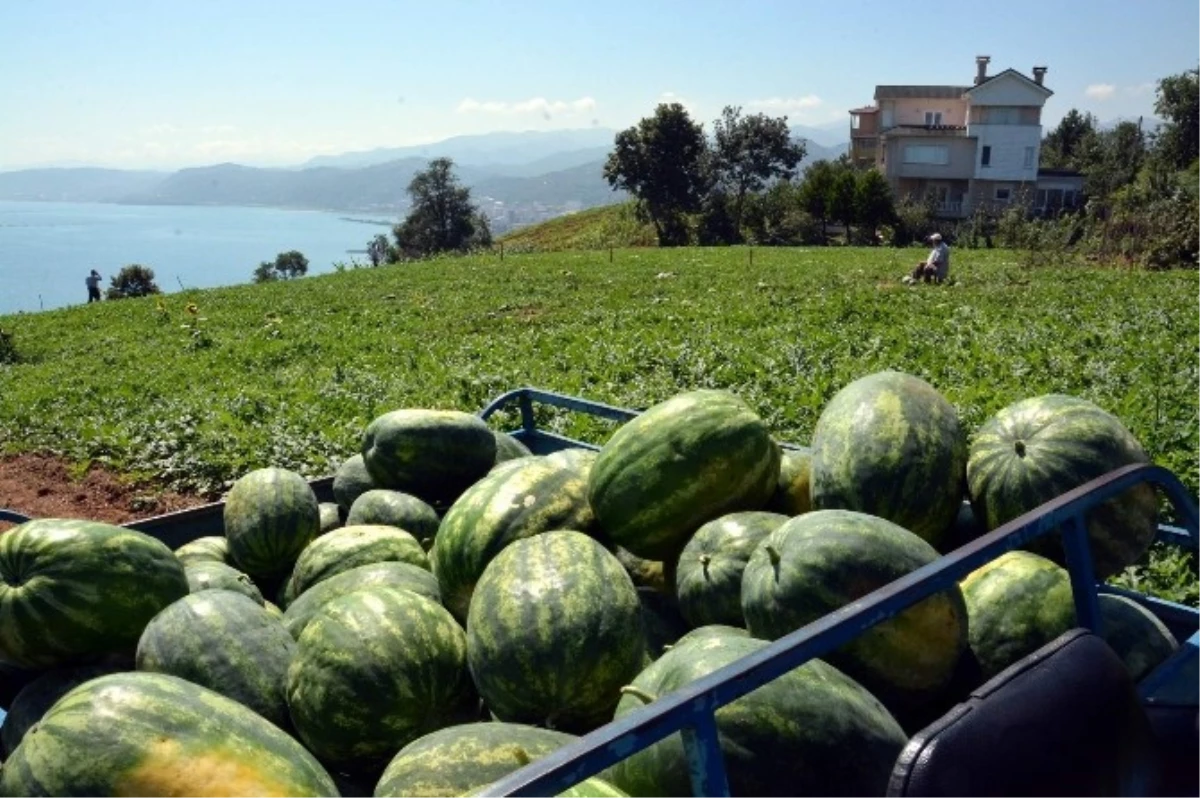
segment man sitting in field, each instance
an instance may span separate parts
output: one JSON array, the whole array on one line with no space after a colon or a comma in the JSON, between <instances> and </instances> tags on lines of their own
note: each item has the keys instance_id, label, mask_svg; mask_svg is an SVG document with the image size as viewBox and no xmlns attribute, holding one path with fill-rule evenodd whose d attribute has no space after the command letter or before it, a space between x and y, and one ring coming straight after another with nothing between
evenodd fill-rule
<instances>
[{"instance_id":1,"label":"man sitting in field","mask_svg":"<svg viewBox=\"0 0 1200 798\"><path fill-rule=\"evenodd\" d=\"M917 264L912 273L903 280L906 284L912 284L918 281L942 283L949 276L950 255L948 246L943 242L942 237L939 233L935 233L928 237L933 246L926 260Z\"/></svg>"}]
</instances>

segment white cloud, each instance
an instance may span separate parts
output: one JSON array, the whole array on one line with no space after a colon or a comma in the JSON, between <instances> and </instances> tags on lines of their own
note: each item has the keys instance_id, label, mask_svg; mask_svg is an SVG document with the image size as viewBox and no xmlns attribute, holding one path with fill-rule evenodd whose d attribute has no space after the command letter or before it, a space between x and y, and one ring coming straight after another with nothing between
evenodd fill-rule
<instances>
[{"instance_id":1,"label":"white cloud","mask_svg":"<svg viewBox=\"0 0 1200 798\"><path fill-rule=\"evenodd\" d=\"M595 109L597 104L593 98L586 96L573 100L548 100L542 97L535 97L527 100L515 102L495 101L479 101L469 97L462 100L456 108L456 112L461 114L478 113L512 115L540 115L547 118L553 115L591 114Z\"/></svg>"},{"instance_id":2,"label":"white cloud","mask_svg":"<svg viewBox=\"0 0 1200 798\"><path fill-rule=\"evenodd\" d=\"M776 113L784 113L806 111L819 107L823 104L822 98L811 94L805 96L790 98L771 97L766 99L752 100L747 103L747 108Z\"/></svg>"},{"instance_id":3,"label":"white cloud","mask_svg":"<svg viewBox=\"0 0 1200 798\"><path fill-rule=\"evenodd\" d=\"M207 135L217 135L230 133L238 131L237 130L236 126L225 124L219 125L211 125L201 128L201 132Z\"/></svg>"},{"instance_id":4,"label":"white cloud","mask_svg":"<svg viewBox=\"0 0 1200 798\"><path fill-rule=\"evenodd\" d=\"M664 91L658 96L657 104L666 104L677 103L683 106L688 113L694 118L698 116L700 107L698 104L672 91Z\"/></svg>"},{"instance_id":5,"label":"white cloud","mask_svg":"<svg viewBox=\"0 0 1200 798\"><path fill-rule=\"evenodd\" d=\"M1112 97L1116 91L1116 87L1112 84L1105 84L1093 84L1086 87L1084 94L1091 99L1102 100L1106 100Z\"/></svg>"}]
</instances>

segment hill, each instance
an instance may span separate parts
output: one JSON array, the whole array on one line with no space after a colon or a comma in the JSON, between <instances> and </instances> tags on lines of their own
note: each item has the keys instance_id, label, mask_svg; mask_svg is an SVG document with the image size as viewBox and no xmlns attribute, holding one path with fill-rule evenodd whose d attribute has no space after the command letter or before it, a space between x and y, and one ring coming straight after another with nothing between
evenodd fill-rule
<instances>
[{"instance_id":1,"label":"hill","mask_svg":"<svg viewBox=\"0 0 1200 798\"><path fill-rule=\"evenodd\" d=\"M498 239L508 251L548 252L570 250L593 250L611 247L629 247L658 246L652 225L639 222L634 215L633 202L627 202L576 212L516 230Z\"/></svg>"}]
</instances>

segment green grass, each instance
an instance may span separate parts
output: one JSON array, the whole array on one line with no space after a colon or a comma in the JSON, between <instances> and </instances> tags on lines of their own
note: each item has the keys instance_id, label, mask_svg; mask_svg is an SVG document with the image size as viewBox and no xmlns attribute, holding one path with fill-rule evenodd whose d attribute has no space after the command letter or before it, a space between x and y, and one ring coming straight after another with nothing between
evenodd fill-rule
<instances>
[{"instance_id":1,"label":"green grass","mask_svg":"<svg viewBox=\"0 0 1200 798\"><path fill-rule=\"evenodd\" d=\"M1196 272L1149 273L1076 267L1023 269L1016 254L1002 251L961 252L955 262L956 286L905 288L897 280L923 252L886 249L758 249L726 248L618 250L611 265L606 251L473 257L353 271L297 281L181 294L0 318L21 361L0 367L0 445L5 451L50 450L80 462L95 461L181 489L216 493L245 471L271 463L312 476L326 475L357 447L363 427L381 412L409 405L477 410L503 390L529 384L627 407L645 407L688 388L731 388L759 411L781 439L806 443L824 403L847 382L879 369L900 369L928 380L956 405L970 430L1016 399L1052 392L1083 396L1121 417L1158 463L1173 469L1193 492L1197 490L1198 330ZM1196 577L1194 560L1159 560L1131 576L1177 597L1180 572ZM546 413L542 420L558 432L602 442L612 428L602 421Z\"/></svg>"},{"instance_id":2,"label":"green grass","mask_svg":"<svg viewBox=\"0 0 1200 798\"><path fill-rule=\"evenodd\" d=\"M638 221L635 217L633 202L627 202L585 210L519 229L505 235L500 240L507 252L540 252L606 249L610 247L657 247L657 239L652 225Z\"/></svg>"}]
</instances>

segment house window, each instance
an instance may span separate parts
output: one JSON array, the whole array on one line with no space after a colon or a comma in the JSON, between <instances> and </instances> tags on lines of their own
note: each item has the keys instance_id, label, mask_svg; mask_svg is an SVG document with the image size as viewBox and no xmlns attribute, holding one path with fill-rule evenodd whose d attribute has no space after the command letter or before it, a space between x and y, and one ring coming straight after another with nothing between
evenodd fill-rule
<instances>
[{"instance_id":1,"label":"house window","mask_svg":"<svg viewBox=\"0 0 1200 798\"><path fill-rule=\"evenodd\" d=\"M999 202L1008 202L1010 198L1010 188L995 188L995 200Z\"/></svg>"},{"instance_id":2,"label":"house window","mask_svg":"<svg viewBox=\"0 0 1200 798\"><path fill-rule=\"evenodd\" d=\"M1035 148L1031 146L1027 146L1024 150L1024 169L1032 169L1034 166L1034 160Z\"/></svg>"},{"instance_id":3,"label":"house window","mask_svg":"<svg viewBox=\"0 0 1200 798\"><path fill-rule=\"evenodd\" d=\"M981 154L981 165L985 167L990 166L991 154L991 146L983 146Z\"/></svg>"},{"instance_id":4,"label":"house window","mask_svg":"<svg viewBox=\"0 0 1200 798\"><path fill-rule=\"evenodd\" d=\"M860 126L861 119L859 115L856 114L851 116L851 126L852 130L859 130Z\"/></svg>"},{"instance_id":5,"label":"house window","mask_svg":"<svg viewBox=\"0 0 1200 798\"><path fill-rule=\"evenodd\" d=\"M949 156L948 147L944 145L906 145L904 149L904 163L919 164L945 165L949 163Z\"/></svg>"},{"instance_id":6,"label":"house window","mask_svg":"<svg viewBox=\"0 0 1200 798\"><path fill-rule=\"evenodd\" d=\"M940 126L942 123L942 112L937 112L927 111L925 114L925 126Z\"/></svg>"}]
</instances>

